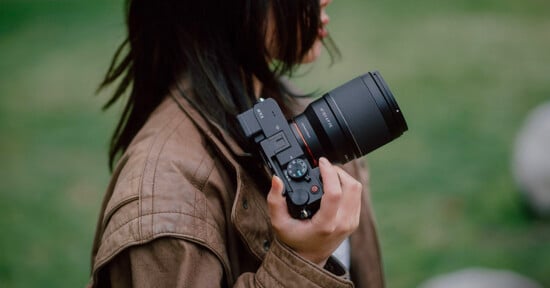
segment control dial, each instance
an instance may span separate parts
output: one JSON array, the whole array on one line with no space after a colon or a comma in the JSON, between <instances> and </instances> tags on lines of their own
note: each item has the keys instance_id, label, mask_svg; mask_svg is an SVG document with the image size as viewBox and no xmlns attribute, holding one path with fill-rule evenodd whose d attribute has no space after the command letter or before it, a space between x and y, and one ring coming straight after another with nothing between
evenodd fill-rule
<instances>
[{"instance_id":1,"label":"control dial","mask_svg":"<svg viewBox=\"0 0 550 288\"><path fill-rule=\"evenodd\" d=\"M287 166L287 172L288 176L295 180L299 180L303 178L303 177L307 175L308 169L307 163L303 160L304 159L297 158L290 161Z\"/></svg>"}]
</instances>

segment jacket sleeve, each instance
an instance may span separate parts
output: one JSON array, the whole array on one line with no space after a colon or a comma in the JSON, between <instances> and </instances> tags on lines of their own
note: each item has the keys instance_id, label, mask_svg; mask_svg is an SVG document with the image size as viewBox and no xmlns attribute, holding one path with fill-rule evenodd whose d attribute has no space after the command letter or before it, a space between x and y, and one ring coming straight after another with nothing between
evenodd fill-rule
<instances>
[{"instance_id":1,"label":"jacket sleeve","mask_svg":"<svg viewBox=\"0 0 550 288\"><path fill-rule=\"evenodd\" d=\"M227 287L227 280L224 275L224 270L217 257L207 249L199 245L189 241L168 237L163 237L148 243L131 247L117 255L103 270L102 287ZM254 273L243 273L237 279L233 287L353 287L352 283L343 277L338 276L299 257L289 249L277 241L274 241L259 269ZM327 268L334 269L335 273L341 272L331 259Z\"/></svg>"},{"instance_id":2,"label":"jacket sleeve","mask_svg":"<svg viewBox=\"0 0 550 288\"><path fill-rule=\"evenodd\" d=\"M334 258L330 258L324 269L298 256L295 252L276 240L275 240L272 245L260 267L255 274L249 273L245 273L238 278L236 287L353 287L352 282L341 276L336 276L345 274L345 270L341 266Z\"/></svg>"},{"instance_id":3,"label":"jacket sleeve","mask_svg":"<svg viewBox=\"0 0 550 288\"><path fill-rule=\"evenodd\" d=\"M121 252L102 269L98 286L105 287L212 287L221 286L225 280L223 278L223 269L215 255L202 248L198 245L191 242L171 237L162 237L145 244L132 246Z\"/></svg>"}]
</instances>

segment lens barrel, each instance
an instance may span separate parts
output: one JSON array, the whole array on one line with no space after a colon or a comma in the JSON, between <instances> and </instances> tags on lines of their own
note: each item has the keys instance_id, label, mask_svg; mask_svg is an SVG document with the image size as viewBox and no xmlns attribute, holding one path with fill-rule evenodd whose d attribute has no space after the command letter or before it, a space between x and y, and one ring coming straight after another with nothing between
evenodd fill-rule
<instances>
[{"instance_id":1,"label":"lens barrel","mask_svg":"<svg viewBox=\"0 0 550 288\"><path fill-rule=\"evenodd\" d=\"M393 140L407 131L408 127L403 115L388 86L378 71L374 71L362 75L332 90L310 104L303 113L295 117L291 127L297 139L314 163L319 157L323 156L336 163L344 163L360 157Z\"/></svg>"}]
</instances>

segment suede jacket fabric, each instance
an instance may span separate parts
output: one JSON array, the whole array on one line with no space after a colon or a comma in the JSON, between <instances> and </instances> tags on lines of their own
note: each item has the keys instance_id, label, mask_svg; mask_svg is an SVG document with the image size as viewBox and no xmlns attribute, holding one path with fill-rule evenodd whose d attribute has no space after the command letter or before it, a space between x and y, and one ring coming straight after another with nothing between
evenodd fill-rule
<instances>
[{"instance_id":1,"label":"suede jacket fabric","mask_svg":"<svg viewBox=\"0 0 550 288\"><path fill-rule=\"evenodd\" d=\"M104 198L98 222L92 254L92 272L88 287L354 287L384 287L379 249L370 206L367 173L360 161L353 161L343 166L349 173L362 181L364 188L360 227L350 238L351 248L351 268L348 272L332 257L323 269L302 258L276 239L271 229L265 198L271 183L268 173L247 167L256 160L242 149L224 130L207 120L177 92L172 91L150 117L118 162Z\"/></svg>"}]
</instances>

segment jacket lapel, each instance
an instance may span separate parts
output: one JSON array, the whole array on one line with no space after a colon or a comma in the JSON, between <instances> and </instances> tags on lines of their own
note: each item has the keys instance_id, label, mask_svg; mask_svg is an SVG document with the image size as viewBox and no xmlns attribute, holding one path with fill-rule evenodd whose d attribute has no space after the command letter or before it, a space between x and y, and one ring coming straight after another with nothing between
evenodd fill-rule
<instances>
[{"instance_id":1,"label":"jacket lapel","mask_svg":"<svg viewBox=\"0 0 550 288\"><path fill-rule=\"evenodd\" d=\"M235 158L238 157L251 157L250 153L246 153L234 139L225 131L215 123L207 120L184 98L177 91L172 91L171 96L183 112L187 114L197 127L213 145L218 152L226 161L234 171L236 187L235 198L232 208L231 215L231 220L233 225L252 254L256 256L259 261L263 259L273 239L273 235L267 210L267 206L264 194L268 191L260 191L257 183L243 168Z\"/></svg>"}]
</instances>

